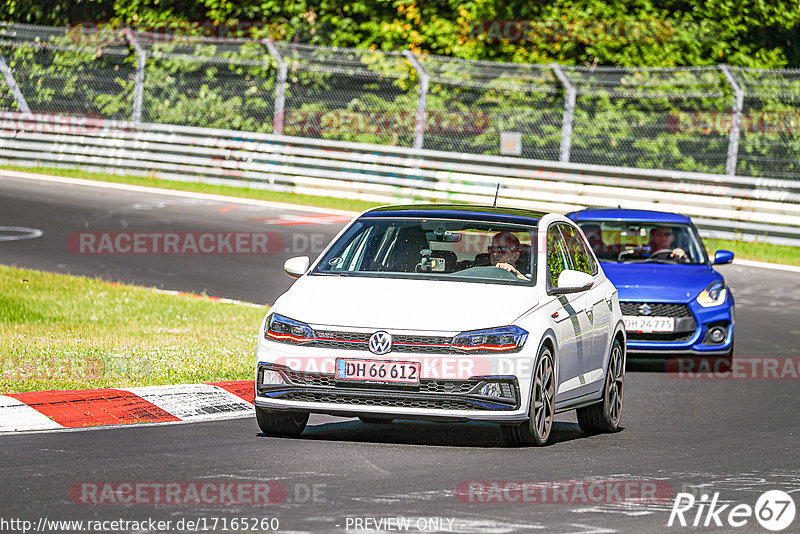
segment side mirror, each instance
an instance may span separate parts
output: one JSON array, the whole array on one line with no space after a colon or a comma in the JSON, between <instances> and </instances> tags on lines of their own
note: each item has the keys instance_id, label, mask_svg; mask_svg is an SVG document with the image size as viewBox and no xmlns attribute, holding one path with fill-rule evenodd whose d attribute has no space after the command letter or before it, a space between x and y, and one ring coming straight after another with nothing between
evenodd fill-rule
<instances>
[{"instance_id":1,"label":"side mirror","mask_svg":"<svg viewBox=\"0 0 800 534\"><path fill-rule=\"evenodd\" d=\"M298 257L294 257L286 260L284 264L284 270L289 277L298 278L304 274L308 269L310 264L310 260L308 256L302 256Z\"/></svg>"},{"instance_id":2,"label":"side mirror","mask_svg":"<svg viewBox=\"0 0 800 534\"><path fill-rule=\"evenodd\" d=\"M717 250L714 256L713 264L727 264L732 262L734 258L734 253L730 251L724 250Z\"/></svg>"},{"instance_id":3,"label":"side mirror","mask_svg":"<svg viewBox=\"0 0 800 534\"><path fill-rule=\"evenodd\" d=\"M557 287L550 290L548 294L564 294L581 292L589 289L593 286L594 280L593 276L583 272L568 269L561 272L558 278Z\"/></svg>"}]
</instances>

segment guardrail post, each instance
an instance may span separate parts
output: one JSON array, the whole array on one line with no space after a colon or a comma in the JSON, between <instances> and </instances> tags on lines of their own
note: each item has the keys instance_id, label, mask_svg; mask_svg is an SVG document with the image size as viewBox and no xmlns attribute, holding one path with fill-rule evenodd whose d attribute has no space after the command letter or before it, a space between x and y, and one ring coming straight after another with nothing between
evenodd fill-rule
<instances>
[{"instance_id":1,"label":"guardrail post","mask_svg":"<svg viewBox=\"0 0 800 534\"><path fill-rule=\"evenodd\" d=\"M743 106L744 91L738 83L726 63L718 66L734 93L734 102L732 112L732 118L726 166L726 175L732 176L736 174L736 168L738 157L738 151L740 132L741 114Z\"/></svg>"},{"instance_id":2,"label":"guardrail post","mask_svg":"<svg viewBox=\"0 0 800 534\"><path fill-rule=\"evenodd\" d=\"M285 115L285 93L288 70L287 65L274 43L270 38L262 42L266 47L271 56L276 61L278 68L275 89L273 127L273 133L277 135L282 135Z\"/></svg>"},{"instance_id":3,"label":"guardrail post","mask_svg":"<svg viewBox=\"0 0 800 534\"><path fill-rule=\"evenodd\" d=\"M413 143L413 148L418 149L423 148L425 125L427 101L427 97L429 89L429 76L412 51L404 49L403 54L417 73L420 79L419 86L417 106Z\"/></svg>"},{"instance_id":4,"label":"guardrail post","mask_svg":"<svg viewBox=\"0 0 800 534\"><path fill-rule=\"evenodd\" d=\"M563 119L562 124L562 133L559 157L560 162L570 162L571 145L574 116L574 111L576 102L577 90L570 80L564 73L560 65L556 64L549 65L553 70L557 78L565 90L566 94Z\"/></svg>"},{"instance_id":5,"label":"guardrail post","mask_svg":"<svg viewBox=\"0 0 800 534\"><path fill-rule=\"evenodd\" d=\"M146 53L136 38L133 32L130 28L125 28L123 32L127 40L136 53L137 59L137 66L136 70L133 107L131 120L136 123L141 122L144 84L146 57Z\"/></svg>"},{"instance_id":6,"label":"guardrail post","mask_svg":"<svg viewBox=\"0 0 800 534\"><path fill-rule=\"evenodd\" d=\"M30 109L20 89L15 80L13 73L2 55L0 53L0 69L10 90L16 101L18 107L21 112L30 112Z\"/></svg>"}]
</instances>

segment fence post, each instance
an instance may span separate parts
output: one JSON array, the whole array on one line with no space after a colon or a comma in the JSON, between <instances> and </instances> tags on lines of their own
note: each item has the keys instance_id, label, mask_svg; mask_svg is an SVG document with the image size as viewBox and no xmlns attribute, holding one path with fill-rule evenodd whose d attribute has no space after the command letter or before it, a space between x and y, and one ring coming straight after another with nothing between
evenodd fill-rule
<instances>
[{"instance_id":1,"label":"fence post","mask_svg":"<svg viewBox=\"0 0 800 534\"><path fill-rule=\"evenodd\" d=\"M129 27L122 31L129 43L135 51L137 58L137 67L135 79L134 98L131 121L137 123L141 122L144 82L146 58L146 53L138 41L135 37L133 32Z\"/></svg>"},{"instance_id":2,"label":"fence post","mask_svg":"<svg viewBox=\"0 0 800 534\"><path fill-rule=\"evenodd\" d=\"M549 65L553 70L557 78L565 90L566 94L562 127L562 134L559 159L562 162L570 162L571 145L574 116L574 112L576 101L577 91L575 87L569 79L564 73L560 65L556 64Z\"/></svg>"},{"instance_id":3,"label":"fence post","mask_svg":"<svg viewBox=\"0 0 800 534\"><path fill-rule=\"evenodd\" d=\"M2 55L0 53L0 69L10 90L16 101L18 107L21 112L29 113L30 109L21 91L14 78L13 73Z\"/></svg>"},{"instance_id":4,"label":"fence post","mask_svg":"<svg viewBox=\"0 0 800 534\"><path fill-rule=\"evenodd\" d=\"M274 43L271 39L261 41L265 45L272 58L276 61L278 68L278 72L276 80L274 104L273 131L274 135L282 135L285 115L285 93L288 70L287 65Z\"/></svg>"},{"instance_id":5,"label":"fence post","mask_svg":"<svg viewBox=\"0 0 800 534\"><path fill-rule=\"evenodd\" d=\"M732 176L736 174L736 169L738 157L738 151L740 132L741 114L743 106L744 91L738 83L726 63L718 66L734 93L734 101L732 113L732 118L726 166L726 175Z\"/></svg>"},{"instance_id":6,"label":"fence post","mask_svg":"<svg viewBox=\"0 0 800 534\"><path fill-rule=\"evenodd\" d=\"M412 51L404 49L403 54L417 73L420 79L419 86L413 145L414 149L422 149L424 140L427 99L429 88L429 76Z\"/></svg>"}]
</instances>

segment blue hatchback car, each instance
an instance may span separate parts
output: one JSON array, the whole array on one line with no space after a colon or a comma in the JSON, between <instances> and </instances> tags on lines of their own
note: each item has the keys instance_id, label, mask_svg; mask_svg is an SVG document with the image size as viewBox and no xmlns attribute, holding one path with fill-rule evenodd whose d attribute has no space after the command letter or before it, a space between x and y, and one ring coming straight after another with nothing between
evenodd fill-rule
<instances>
[{"instance_id":1,"label":"blue hatchback car","mask_svg":"<svg viewBox=\"0 0 800 534\"><path fill-rule=\"evenodd\" d=\"M587 209L566 215L579 225L603 266L604 272L617 288L627 333L627 353L632 357L656 358L680 355L732 357L734 342L734 299L722 276L711 265L733 262L733 252L720 250L710 259L695 227L688 217L673 213L618 208L614 209Z\"/></svg>"}]
</instances>

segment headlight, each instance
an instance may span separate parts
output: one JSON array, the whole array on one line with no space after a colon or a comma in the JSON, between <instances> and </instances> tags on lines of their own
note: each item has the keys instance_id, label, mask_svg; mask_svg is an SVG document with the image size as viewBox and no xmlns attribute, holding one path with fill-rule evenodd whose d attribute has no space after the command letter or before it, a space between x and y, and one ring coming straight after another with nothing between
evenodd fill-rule
<instances>
[{"instance_id":1,"label":"headlight","mask_svg":"<svg viewBox=\"0 0 800 534\"><path fill-rule=\"evenodd\" d=\"M265 338L277 341L292 343L307 343L315 340L315 334L312 328L307 324L273 313L268 317L264 334Z\"/></svg>"},{"instance_id":2,"label":"headlight","mask_svg":"<svg viewBox=\"0 0 800 534\"><path fill-rule=\"evenodd\" d=\"M463 332L455 336L451 344L451 348L460 351L472 353L515 352L521 350L527 338L528 332L516 326L508 326L489 329Z\"/></svg>"},{"instance_id":3,"label":"headlight","mask_svg":"<svg viewBox=\"0 0 800 534\"><path fill-rule=\"evenodd\" d=\"M722 305L726 299L727 292L725 285L722 281L716 281L711 283L708 287L701 292L696 299L699 304L703 307L709 307Z\"/></svg>"}]
</instances>

